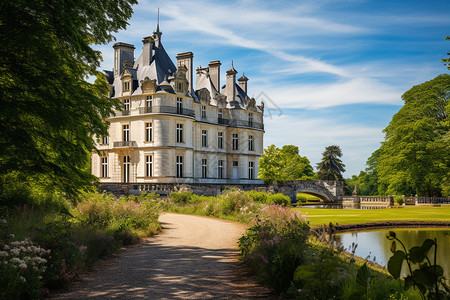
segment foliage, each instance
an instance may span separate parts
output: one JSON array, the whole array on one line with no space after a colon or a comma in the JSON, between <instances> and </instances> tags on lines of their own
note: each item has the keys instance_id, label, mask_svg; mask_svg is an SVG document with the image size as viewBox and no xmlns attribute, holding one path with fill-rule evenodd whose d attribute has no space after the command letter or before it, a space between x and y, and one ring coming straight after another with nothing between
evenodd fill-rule
<instances>
[{"instance_id":1,"label":"foliage","mask_svg":"<svg viewBox=\"0 0 450 300\"><path fill-rule=\"evenodd\" d=\"M448 116L450 112L450 75L444 74L422 84L415 86L403 94L404 106L393 117L390 123L385 129L385 140L379 150L380 152L378 160L377 169L380 184L384 194L399 194L408 195L413 194L421 196L435 196L448 195L450 191L450 122Z\"/></svg>"},{"instance_id":2,"label":"foliage","mask_svg":"<svg viewBox=\"0 0 450 300\"><path fill-rule=\"evenodd\" d=\"M73 195L78 193L79 188L90 186L95 177L89 173L90 153L94 148L93 136L106 135L108 124L104 119L109 116L117 102L107 97L107 84L104 78L95 70L100 66L101 52L91 48L91 44L106 44L114 39L112 33L125 28L132 13L132 6L137 0L112 1L108 0L65 1L51 0L5 0L0 2L0 77L0 126L2 130L0 137L0 190L7 179L34 185L38 184L50 189L61 190ZM92 84L86 81L87 76L97 76L96 82Z\"/></svg>"},{"instance_id":3,"label":"foliage","mask_svg":"<svg viewBox=\"0 0 450 300\"><path fill-rule=\"evenodd\" d=\"M450 70L450 57L449 58L445 58L440 61L443 62L446 67ZM447 40L450 40L450 37L448 36L444 38ZM446 54L450 56L450 51Z\"/></svg>"},{"instance_id":4,"label":"foliage","mask_svg":"<svg viewBox=\"0 0 450 300\"><path fill-rule=\"evenodd\" d=\"M307 180L312 179L314 175L312 166L310 164L309 160L305 157L300 156L298 147L293 145L284 145L281 149L273 145L271 145L264 149L259 161L259 172L258 177L268 183L277 181L278 182L282 182L292 180Z\"/></svg>"},{"instance_id":5,"label":"foliage","mask_svg":"<svg viewBox=\"0 0 450 300\"><path fill-rule=\"evenodd\" d=\"M401 195L397 195L396 197L395 195L394 202L397 203L399 205L403 205L404 203L403 196Z\"/></svg>"},{"instance_id":6,"label":"foliage","mask_svg":"<svg viewBox=\"0 0 450 300\"><path fill-rule=\"evenodd\" d=\"M246 232L239 240L239 247L244 259L258 275L260 280L278 292L286 290L289 286L292 280L296 267L303 262L303 251L306 247L306 242L309 231L309 227L303 217L298 213L279 205L271 205L263 208L258 217L253 220Z\"/></svg>"},{"instance_id":7,"label":"foliage","mask_svg":"<svg viewBox=\"0 0 450 300\"><path fill-rule=\"evenodd\" d=\"M285 205L283 206L289 205L291 204L291 200L290 197L281 193L276 193L278 194L272 194L268 197L271 204L280 205Z\"/></svg>"},{"instance_id":8,"label":"foliage","mask_svg":"<svg viewBox=\"0 0 450 300\"><path fill-rule=\"evenodd\" d=\"M393 242L390 249L393 254L393 256L389 259L387 267L390 274L396 279L400 278L403 263L405 260L408 267L409 275L405 277L404 287L405 291L412 287L417 287L424 298L431 299L447 299L450 295L450 288L446 285L443 274L443 268L439 265L436 264L436 251L437 245L436 240L426 239L421 246L417 246L413 247L407 251L403 243L396 236L395 232L390 231L387 238ZM434 256L434 262L432 263L428 257L428 253L433 246L435 251ZM397 250L397 242L401 244L403 250ZM419 268L412 268L414 264Z\"/></svg>"},{"instance_id":9,"label":"foliage","mask_svg":"<svg viewBox=\"0 0 450 300\"><path fill-rule=\"evenodd\" d=\"M323 158L322 158L321 162L317 163L317 170L318 168L317 177L320 180L343 180L341 172L345 172L345 166L340 158L342 156L342 152L339 146L335 145L325 147L325 151L322 154Z\"/></svg>"},{"instance_id":10,"label":"foliage","mask_svg":"<svg viewBox=\"0 0 450 300\"><path fill-rule=\"evenodd\" d=\"M57 194L42 194L32 194L33 199L29 205L10 207L0 207L0 286L0 299L5 292L8 299L39 298L50 289L60 288L77 277L84 270L100 258L105 257L124 245L136 243L140 237L147 236L153 234L159 229L158 216L160 205L153 194L145 194L138 196L123 197L119 199L106 194L85 193L81 195L79 203L71 205L66 199ZM13 259L18 268L14 268L12 263L5 264L1 259Z\"/></svg>"}]
</instances>

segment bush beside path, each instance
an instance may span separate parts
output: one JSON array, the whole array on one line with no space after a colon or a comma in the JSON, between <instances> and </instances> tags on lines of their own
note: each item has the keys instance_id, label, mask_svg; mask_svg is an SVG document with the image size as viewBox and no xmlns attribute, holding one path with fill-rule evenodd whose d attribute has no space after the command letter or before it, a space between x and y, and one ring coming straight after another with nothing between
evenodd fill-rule
<instances>
[{"instance_id":1,"label":"bush beside path","mask_svg":"<svg viewBox=\"0 0 450 300\"><path fill-rule=\"evenodd\" d=\"M208 299L270 298L269 290L260 286L245 276L245 268L238 259L237 241L245 231L245 225L239 223L205 217L167 213L160 216L162 231L157 236L145 239L139 244L123 250L114 258L103 261L97 267L95 271L86 274L81 282L73 285L68 292L54 295L51 299L133 299L137 298L152 299Z\"/></svg>"}]
</instances>

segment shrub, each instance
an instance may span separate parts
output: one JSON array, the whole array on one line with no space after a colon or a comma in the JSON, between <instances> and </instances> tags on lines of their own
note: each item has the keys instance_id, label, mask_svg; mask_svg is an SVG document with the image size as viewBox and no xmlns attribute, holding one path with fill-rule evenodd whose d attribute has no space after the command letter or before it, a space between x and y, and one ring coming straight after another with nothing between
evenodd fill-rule
<instances>
[{"instance_id":1,"label":"shrub","mask_svg":"<svg viewBox=\"0 0 450 300\"><path fill-rule=\"evenodd\" d=\"M291 204L291 200L290 197L281 193L276 193L278 194L269 194L269 202L278 205L289 205Z\"/></svg>"},{"instance_id":2,"label":"shrub","mask_svg":"<svg viewBox=\"0 0 450 300\"><path fill-rule=\"evenodd\" d=\"M193 195L193 193L191 192L171 192L169 196L175 204L176 203L186 203L190 200Z\"/></svg>"},{"instance_id":3,"label":"shrub","mask_svg":"<svg viewBox=\"0 0 450 300\"><path fill-rule=\"evenodd\" d=\"M270 200L269 199L270 194L263 192L259 192L254 190L250 190L252 191L247 192L248 196L253 199L254 202L256 202L264 204L270 204Z\"/></svg>"},{"instance_id":4,"label":"shrub","mask_svg":"<svg viewBox=\"0 0 450 300\"><path fill-rule=\"evenodd\" d=\"M262 282L279 292L287 289L291 283L296 268L303 260L303 251L306 245L309 229L305 219L301 217L300 213L295 211L290 210L280 205L274 205L265 207L261 210L259 218L254 219L244 235L239 239L239 247L244 259L258 276Z\"/></svg>"},{"instance_id":5,"label":"shrub","mask_svg":"<svg viewBox=\"0 0 450 300\"><path fill-rule=\"evenodd\" d=\"M403 205L404 202L403 197L402 195L397 195L396 197L395 195L394 202L397 203L399 205Z\"/></svg>"},{"instance_id":6,"label":"shrub","mask_svg":"<svg viewBox=\"0 0 450 300\"><path fill-rule=\"evenodd\" d=\"M240 211L240 208L244 207L247 203L251 202L251 198L249 197L247 193L239 190L225 190L218 198L219 210L222 214L227 215Z\"/></svg>"}]
</instances>

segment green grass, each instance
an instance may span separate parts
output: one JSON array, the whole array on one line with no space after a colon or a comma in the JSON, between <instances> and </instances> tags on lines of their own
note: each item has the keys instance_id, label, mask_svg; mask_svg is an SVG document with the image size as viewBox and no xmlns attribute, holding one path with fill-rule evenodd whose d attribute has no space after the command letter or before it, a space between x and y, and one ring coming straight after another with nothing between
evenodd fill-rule
<instances>
[{"instance_id":1,"label":"green grass","mask_svg":"<svg viewBox=\"0 0 450 300\"><path fill-rule=\"evenodd\" d=\"M317 197L306 193L297 193L297 199L299 199L301 197L306 198L307 201L311 201L316 202L314 201L319 201L321 200Z\"/></svg>"},{"instance_id":2,"label":"green grass","mask_svg":"<svg viewBox=\"0 0 450 300\"><path fill-rule=\"evenodd\" d=\"M332 223L347 224L367 223L372 222L395 221L450 221L450 206L444 206L440 207L412 207L392 208L368 210L346 209L327 209L301 208L293 208L294 210L298 210L310 220L310 224L313 226Z\"/></svg>"}]
</instances>

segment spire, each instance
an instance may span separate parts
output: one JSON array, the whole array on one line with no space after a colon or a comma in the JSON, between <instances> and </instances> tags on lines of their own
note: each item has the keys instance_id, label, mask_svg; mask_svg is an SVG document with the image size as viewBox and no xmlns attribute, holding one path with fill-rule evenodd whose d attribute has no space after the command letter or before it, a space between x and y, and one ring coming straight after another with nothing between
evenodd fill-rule
<instances>
[{"instance_id":1,"label":"spire","mask_svg":"<svg viewBox=\"0 0 450 300\"><path fill-rule=\"evenodd\" d=\"M156 32L160 32L159 25L159 8L158 8L157 23L157 27Z\"/></svg>"},{"instance_id":2,"label":"spire","mask_svg":"<svg viewBox=\"0 0 450 300\"><path fill-rule=\"evenodd\" d=\"M233 62L232 60L231 68L225 73L228 75L234 75L238 73L234 68Z\"/></svg>"},{"instance_id":3,"label":"spire","mask_svg":"<svg viewBox=\"0 0 450 300\"><path fill-rule=\"evenodd\" d=\"M159 7L158 9L157 22L157 26L156 31L153 32L154 36L153 34L156 44L155 42L156 47L159 47L161 39L161 36L162 34L159 27Z\"/></svg>"}]
</instances>

